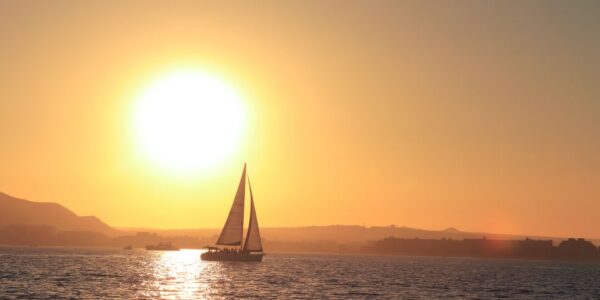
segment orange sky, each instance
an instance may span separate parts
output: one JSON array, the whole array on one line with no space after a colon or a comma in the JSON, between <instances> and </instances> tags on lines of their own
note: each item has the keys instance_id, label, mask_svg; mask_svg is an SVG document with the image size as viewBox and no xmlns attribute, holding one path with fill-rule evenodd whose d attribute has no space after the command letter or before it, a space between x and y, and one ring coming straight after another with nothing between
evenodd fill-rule
<instances>
[{"instance_id":1,"label":"orange sky","mask_svg":"<svg viewBox=\"0 0 600 300\"><path fill-rule=\"evenodd\" d=\"M92 214L114 226L140 226L170 228L222 226L244 162L248 162L261 226L289 226L334 224L397 225L434 229L454 226L463 230L570 236L600 237L600 29L599 2L521 1L477 2L380 1L375 4L366 1L234 2L202 3L198 1L0 1L0 191L30 200L59 202L82 216ZM248 113L244 137L233 155L213 169L195 175L175 176L140 158L131 127L135 93L153 77L181 67L195 68L223 76L241 94Z\"/></svg>"}]
</instances>

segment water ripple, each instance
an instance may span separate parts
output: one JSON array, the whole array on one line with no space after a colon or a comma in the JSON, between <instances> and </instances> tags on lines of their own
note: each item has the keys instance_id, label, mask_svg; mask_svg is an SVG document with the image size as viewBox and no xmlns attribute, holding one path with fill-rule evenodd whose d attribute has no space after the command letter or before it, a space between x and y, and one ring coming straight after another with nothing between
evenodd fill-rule
<instances>
[{"instance_id":1,"label":"water ripple","mask_svg":"<svg viewBox=\"0 0 600 300\"><path fill-rule=\"evenodd\" d=\"M409 299L450 298L463 299L500 298L523 299L576 298L600 298L600 265L579 263L448 258L312 255L295 255L273 254L266 256L262 263L236 263L204 262L200 260L200 251L184 250L177 252L150 252L139 250L54 248L0 247L0 299L100 299L197 299L201 298L218 299L236 298L287 299L327 298L332 299Z\"/></svg>"}]
</instances>

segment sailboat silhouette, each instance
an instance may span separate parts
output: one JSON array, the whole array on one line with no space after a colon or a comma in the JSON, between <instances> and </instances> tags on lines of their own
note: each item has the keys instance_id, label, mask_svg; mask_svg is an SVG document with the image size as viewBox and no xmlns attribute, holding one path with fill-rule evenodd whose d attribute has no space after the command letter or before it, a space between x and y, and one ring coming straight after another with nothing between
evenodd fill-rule
<instances>
[{"instance_id":1,"label":"sailboat silhouette","mask_svg":"<svg viewBox=\"0 0 600 300\"><path fill-rule=\"evenodd\" d=\"M245 164L235 197L225 224L219 237L216 243L219 246L226 246L226 248L212 247L207 247L208 251L200 255L202 260L213 261L262 261L263 251L258 223L250 181L246 171L246 166ZM248 179L248 184L250 192L250 219L245 241L242 244L243 238L244 211L245 201L246 179Z\"/></svg>"}]
</instances>

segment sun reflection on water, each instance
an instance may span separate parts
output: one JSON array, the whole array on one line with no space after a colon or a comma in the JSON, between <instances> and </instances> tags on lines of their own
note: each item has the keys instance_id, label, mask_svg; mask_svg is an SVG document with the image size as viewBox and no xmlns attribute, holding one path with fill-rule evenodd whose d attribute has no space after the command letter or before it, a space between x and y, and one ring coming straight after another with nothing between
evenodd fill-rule
<instances>
[{"instance_id":1,"label":"sun reflection on water","mask_svg":"<svg viewBox=\"0 0 600 300\"><path fill-rule=\"evenodd\" d=\"M201 295L206 295L210 294L210 288L209 284L201 279L207 271L208 264L200 259L201 250L182 250L180 251L163 251L153 253L153 273L151 276L149 284L152 294L143 296L154 298L169 299L196 299ZM212 268L217 267L213 265Z\"/></svg>"}]
</instances>

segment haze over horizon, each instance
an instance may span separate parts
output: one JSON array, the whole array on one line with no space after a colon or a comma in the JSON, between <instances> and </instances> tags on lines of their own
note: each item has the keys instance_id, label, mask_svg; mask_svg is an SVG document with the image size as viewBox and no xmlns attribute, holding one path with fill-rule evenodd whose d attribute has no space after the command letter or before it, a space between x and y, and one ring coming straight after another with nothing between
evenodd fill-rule
<instances>
[{"instance_id":1,"label":"haze over horizon","mask_svg":"<svg viewBox=\"0 0 600 300\"><path fill-rule=\"evenodd\" d=\"M94 215L114 227L179 228L221 228L230 206L244 162L248 164L260 225L266 227L344 224L375 226L395 225L426 229L454 227L467 231L548 236L600 238L600 99L600 1L453 2L413 1L352 2L341 1L289 3L269 1L263 3L178 1L147 1L139 2L11 1L0 2L0 119L0 192L33 201L57 202L80 215ZM203 105L221 113L207 114L183 133L174 129L189 103L171 94L165 96L178 107L163 106L163 90L172 89L205 96L206 89L186 89L188 81L205 84L217 101ZM172 148L183 141L187 151Z\"/></svg>"}]
</instances>

